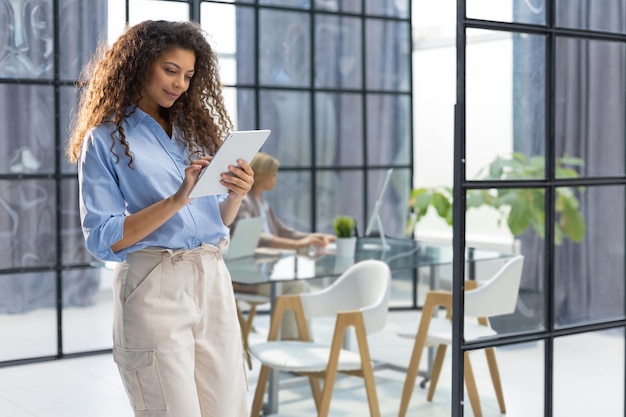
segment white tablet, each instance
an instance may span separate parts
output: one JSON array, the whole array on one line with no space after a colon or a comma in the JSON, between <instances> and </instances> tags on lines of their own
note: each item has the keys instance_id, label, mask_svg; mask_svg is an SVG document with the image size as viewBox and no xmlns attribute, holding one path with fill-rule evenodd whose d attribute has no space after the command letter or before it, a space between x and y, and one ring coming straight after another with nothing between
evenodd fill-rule
<instances>
[{"instance_id":1,"label":"white tablet","mask_svg":"<svg viewBox=\"0 0 626 417\"><path fill-rule=\"evenodd\" d=\"M226 193L230 190L220 183L221 174L228 171L228 166L235 164L238 159L242 159L249 163L259 150L270 134L271 130L251 130L247 131L236 131L230 132L218 150L210 163L204 170L189 195L190 198L206 196Z\"/></svg>"}]
</instances>

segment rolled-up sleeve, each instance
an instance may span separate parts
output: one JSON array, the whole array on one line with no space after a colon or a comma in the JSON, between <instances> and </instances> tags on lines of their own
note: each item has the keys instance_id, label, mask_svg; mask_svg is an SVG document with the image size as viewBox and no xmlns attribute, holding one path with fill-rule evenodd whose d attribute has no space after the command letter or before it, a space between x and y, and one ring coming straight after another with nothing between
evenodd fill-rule
<instances>
[{"instance_id":1,"label":"rolled-up sleeve","mask_svg":"<svg viewBox=\"0 0 626 417\"><path fill-rule=\"evenodd\" d=\"M84 143L81 157L78 164L78 168L80 196L80 212L86 248L96 258L106 261L123 261L126 255L125 251L113 252L110 247L123 237L124 220L127 213L125 201L121 193L111 153L102 139L94 136L92 131Z\"/></svg>"}]
</instances>

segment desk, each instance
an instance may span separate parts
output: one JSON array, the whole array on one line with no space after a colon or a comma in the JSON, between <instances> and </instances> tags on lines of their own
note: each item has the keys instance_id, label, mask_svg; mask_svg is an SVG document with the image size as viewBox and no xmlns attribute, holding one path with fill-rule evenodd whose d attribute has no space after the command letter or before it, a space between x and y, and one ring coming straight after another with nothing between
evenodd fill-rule
<instances>
[{"instance_id":1,"label":"desk","mask_svg":"<svg viewBox=\"0 0 626 417\"><path fill-rule=\"evenodd\" d=\"M383 248L380 239L372 238L362 238L358 241L354 258L347 259L339 257L332 253L321 253L310 256L290 253L290 254L226 261L234 283L245 285L270 284L270 312L273 311L274 302L281 282L303 279L328 278L337 277L356 262L368 259L382 260L389 265L392 274L411 272L413 276L413 307L420 308L417 304L417 269L428 266L431 270L429 286L435 288L437 267L452 264L452 245L430 243L408 239L385 238L387 248ZM278 406L278 373L272 371L267 389L268 401L265 408L265 414L276 414ZM466 258L470 264L469 269L477 262L507 258L509 254L467 248Z\"/></svg>"},{"instance_id":2,"label":"desk","mask_svg":"<svg viewBox=\"0 0 626 417\"><path fill-rule=\"evenodd\" d=\"M273 291L281 282L290 281L337 277L355 262L368 259L378 259L387 263L393 274L415 272L421 268L427 267L431 269L429 288L435 288L436 280L436 271L438 267L451 264L453 257L451 245L443 243L433 243L408 239L386 238L388 249L384 251L378 238L359 238L354 258L341 258L332 253L317 253L312 256L290 252L284 254L268 255L226 261L234 283L245 285L270 284ZM491 260L504 259L513 255L497 252L467 248L466 255L470 277L474 277L473 269L477 263ZM415 275L413 308L419 308L416 298L417 273ZM272 293L271 301L276 296Z\"/></svg>"}]
</instances>

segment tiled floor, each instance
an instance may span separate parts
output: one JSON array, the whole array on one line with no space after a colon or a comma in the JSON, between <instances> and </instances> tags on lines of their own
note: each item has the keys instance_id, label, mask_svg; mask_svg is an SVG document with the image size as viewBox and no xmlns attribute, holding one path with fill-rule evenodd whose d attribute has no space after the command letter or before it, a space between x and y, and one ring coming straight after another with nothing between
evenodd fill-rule
<instances>
[{"instance_id":1,"label":"tiled floor","mask_svg":"<svg viewBox=\"0 0 626 417\"><path fill-rule=\"evenodd\" d=\"M0 368L0 417L133 417L111 356L104 355L62 360L37 364ZM575 336L556 344L555 379L555 416L572 417L623 417L624 369L623 357L624 347L622 335L602 333L597 335ZM534 343L519 347L501 348L497 352L506 396L508 417L543 417L543 345ZM370 337L372 357L400 366L407 363L412 341L398 338L395 334L399 328L416 325L417 312L392 312L385 332ZM331 417L360 417L369 415L362 382L359 378L343 377L337 382L331 406ZM447 360L433 403L425 401L425 391L416 384L408 416L442 417L450 415L450 383L449 360ZM404 373L394 370L382 370L375 372L382 417L397 416ZM308 417L316 415L307 384L281 389L279 416ZM472 353L484 417L500 416L481 352ZM251 335L251 342L263 340L267 326L267 315L260 315L254 320L258 332ZM332 323L314 323L313 331L317 337L324 338L330 334ZM248 400L252 400L259 364L255 363L249 375L250 389ZM471 410L466 406L465 415L472 416Z\"/></svg>"}]
</instances>

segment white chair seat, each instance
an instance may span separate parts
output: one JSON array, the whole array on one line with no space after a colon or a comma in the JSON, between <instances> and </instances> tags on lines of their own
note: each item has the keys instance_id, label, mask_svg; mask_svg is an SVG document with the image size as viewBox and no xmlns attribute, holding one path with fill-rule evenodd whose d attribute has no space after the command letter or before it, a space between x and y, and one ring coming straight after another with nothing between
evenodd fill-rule
<instances>
[{"instance_id":1,"label":"white chair seat","mask_svg":"<svg viewBox=\"0 0 626 417\"><path fill-rule=\"evenodd\" d=\"M311 342L293 341L271 341L257 344L250 346L250 350L253 355L263 363L275 369L286 371L311 372L319 372L323 371L327 368L330 351L330 346ZM361 359L358 353L341 349L339 356L338 371L349 371L361 369Z\"/></svg>"},{"instance_id":2,"label":"white chair seat","mask_svg":"<svg viewBox=\"0 0 626 417\"><path fill-rule=\"evenodd\" d=\"M270 298L264 295L252 293L248 293L236 291L235 294L235 298L240 301L251 304L263 304L270 303Z\"/></svg>"},{"instance_id":3,"label":"white chair seat","mask_svg":"<svg viewBox=\"0 0 626 417\"><path fill-rule=\"evenodd\" d=\"M452 325L451 321L445 318L431 318L427 339L427 345L431 346L441 344L451 344L452 338ZM497 335L496 331L489 327L480 325L478 323L466 321L464 324L464 335L466 341ZM402 331L398 332L399 337L414 339L417 334L417 329L413 331Z\"/></svg>"}]
</instances>

